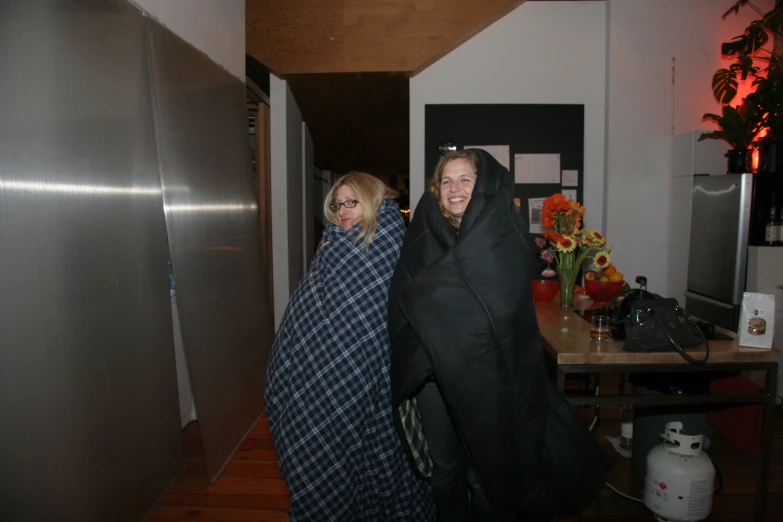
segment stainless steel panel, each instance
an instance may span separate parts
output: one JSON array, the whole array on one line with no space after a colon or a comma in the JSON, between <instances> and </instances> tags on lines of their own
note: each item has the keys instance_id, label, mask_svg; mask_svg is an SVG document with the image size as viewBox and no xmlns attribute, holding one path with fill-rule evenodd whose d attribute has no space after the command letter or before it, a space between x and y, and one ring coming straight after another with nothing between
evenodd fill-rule
<instances>
[{"instance_id":1,"label":"stainless steel panel","mask_svg":"<svg viewBox=\"0 0 783 522\"><path fill-rule=\"evenodd\" d=\"M692 315L701 319L735 332L737 331L738 324L740 313L740 306L729 304L719 301L691 292L685 291L685 309Z\"/></svg>"},{"instance_id":2,"label":"stainless steel panel","mask_svg":"<svg viewBox=\"0 0 783 522\"><path fill-rule=\"evenodd\" d=\"M244 84L158 23L148 20L156 125L166 214L184 345L210 479L215 478L249 429L262 412L265 373L273 332L266 279L263 272L257 208L248 137Z\"/></svg>"},{"instance_id":3,"label":"stainless steel panel","mask_svg":"<svg viewBox=\"0 0 783 522\"><path fill-rule=\"evenodd\" d=\"M741 303L745 285L747 262L747 251L752 185L752 174L741 175L699 176L694 178L692 194L690 243L688 271L688 290L715 300L737 305Z\"/></svg>"},{"instance_id":4,"label":"stainless steel panel","mask_svg":"<svg viewBox=\"0 0 783 522\"><path fill-rule=\"evenodd\" d=\"M157 160L142 17L125 0L63 1L1 0L0 9L0 305L0 519L7 521L138 521L152 507L181 468L181 447L171 313L168 292L168 250Z\"/></svg>"}]
</instances>

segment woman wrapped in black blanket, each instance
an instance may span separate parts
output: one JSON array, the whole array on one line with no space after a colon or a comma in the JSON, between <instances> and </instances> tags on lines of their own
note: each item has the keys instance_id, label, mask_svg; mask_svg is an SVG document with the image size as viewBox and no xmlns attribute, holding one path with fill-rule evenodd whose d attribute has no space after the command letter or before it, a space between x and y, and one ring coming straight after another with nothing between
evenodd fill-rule
<instances>
[{"instance_id":1,"label":"woman wrapped in black blanket","mask_svg":"<svg viewBox=\"0 0 783 522\"><path fill-rule=\"evenodd\" d=\"M514 186L511 174L484 150L449 151L439 162L429 188L420 201L406 235L389 294L389 330L392 348L391 376L393 409L398 432L417 472L431 480L439 520L549 520L555 516L579 513L603 484L612 464L572 409L547 380L531 289L533 259L527 242L525 223L512 204Z\"/></svg>"},{"instance_id":2,"label":"woman wrapped in black blanket","mask_svg":"<svg viewBox=\"0 0 783 522\"><path fill-rule=\"evenodd\" d=\"M327 195L323 211L329 222L311 267L291 298L276 337L267 373L266 411L280 467L291 494L290 521L309 522L434 522L435 512L429 485L413 473L393 427L390 399L389 350L386 317L389 284L405 229L398 206L389 198L397 194L371 175L354 172L341 177Z\"/></svg>"}]
</instances>

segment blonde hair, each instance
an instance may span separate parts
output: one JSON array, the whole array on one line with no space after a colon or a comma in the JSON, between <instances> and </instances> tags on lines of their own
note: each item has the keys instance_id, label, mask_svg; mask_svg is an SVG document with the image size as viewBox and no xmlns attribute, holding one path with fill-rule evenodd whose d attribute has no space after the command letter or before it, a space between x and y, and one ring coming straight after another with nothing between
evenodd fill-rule
<instances>
[{"instance_id":1,"label":"blonde hair","mask_svg":"<svg viewBox=\"0 0 783 522\"><path fill-rule=\"evenodd\" d=\"M324 204L323 210L326 219L333 224L340 225L340 221L335 210L331 210L330 205L334 202L336 191L342 186L347 186L353 191L353 196L361 205L363 215L361 223L362 227L356 241L363 240L363 249L367 253L373 236L377 229L377 216L381 205L384 199L398 197L398 192L390 188L379 179L364 172L353 171L340 177L327 194Z\"/></svg>"},{"instance_id":2,"label":"blonde hair","mask_svg":"<svg viewBox=\"0 0 783 522\"><path fill-rule=\"evenodd\" d=\"M462 159L467 160L470 164L474 174L478 175L479 158L476 153L469 149L465 150L449 151L442 156L435 167L434 174L428 184L428 191L434 195L438 202L441 214L455 227L459 228L460 223L460 219L445 208L442 203L441 198L441 183L444 169L447 164L453 160Z\"/></svg>"}]
</instances>

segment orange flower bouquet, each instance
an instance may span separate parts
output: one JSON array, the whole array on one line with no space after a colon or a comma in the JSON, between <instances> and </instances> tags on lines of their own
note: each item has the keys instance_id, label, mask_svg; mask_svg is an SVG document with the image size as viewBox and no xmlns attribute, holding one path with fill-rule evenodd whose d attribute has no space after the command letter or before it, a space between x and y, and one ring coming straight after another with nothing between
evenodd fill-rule
<instances>
[{"instance_id":1,"label":"orange flower bouquet","mask_svg":"<svg viewBox=\"0 0 783 522\"><path fill-rule=\"evenodd\" d=\"M593 263L601 269L612 263L609 254L611 248L607 246L606 240L597 230L582 230L582 219L586 209L578 202L566 199L562 194L558 193L547 198L544 202L541 210L542 224L545 229L542 237L535 241L542 250L540 257L550 264L542 274L546 277L555 276L550 263L555 262L560 281L560 306L573 306L574 286L580 267L587 256L594 253Z\"/></svg>"}]
</instances>

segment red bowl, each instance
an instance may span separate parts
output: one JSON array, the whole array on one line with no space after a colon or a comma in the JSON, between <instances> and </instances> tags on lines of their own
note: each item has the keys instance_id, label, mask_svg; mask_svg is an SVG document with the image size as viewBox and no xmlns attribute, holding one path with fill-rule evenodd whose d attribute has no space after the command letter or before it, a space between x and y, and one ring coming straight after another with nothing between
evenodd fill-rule
<instances>
[{"instance_id":1,"label":"red bowl","mask_svg":"<svg viewBox=\"0 0 783 522\"><path fill-rule=\"evenodd\" d=\"M585 280L585 290L594 302L603 303L610 301L620 293L624 284L624 281L597 281Z\"/></svg>"},{"instance_id":2,"label":"red bowl","mask_svg":"<svg viewBox=\"0 0 783 522\"><path fill-rule=\"evenodd\" d=\"M532 280L532 294L535 302L549 302L559 293L560 285L559 281L543 279Z\"/></svg>"}]
</instances>

